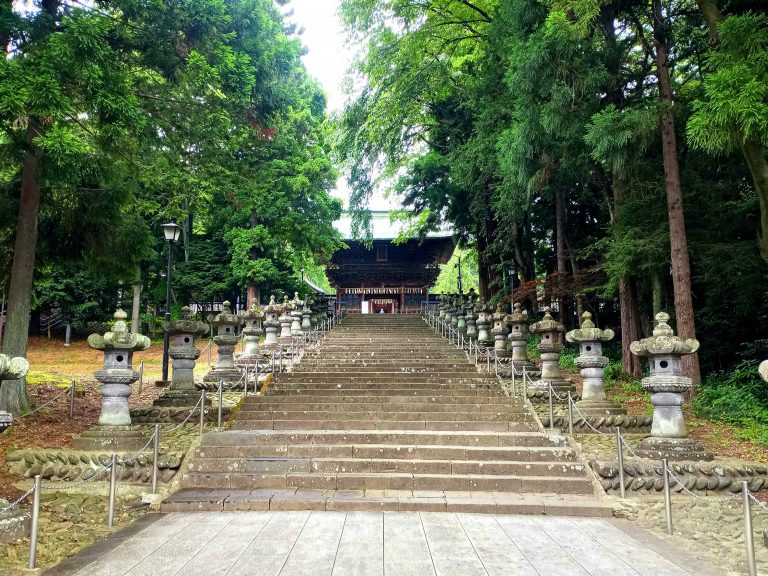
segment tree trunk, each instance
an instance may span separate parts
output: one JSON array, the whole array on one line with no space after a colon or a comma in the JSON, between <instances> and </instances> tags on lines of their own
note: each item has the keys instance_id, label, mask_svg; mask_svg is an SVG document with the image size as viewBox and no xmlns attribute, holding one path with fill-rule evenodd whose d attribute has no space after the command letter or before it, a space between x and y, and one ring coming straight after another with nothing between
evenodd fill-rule
<instances>
[{"instance_id":1,"label":"tree trunk","mask_svg":"<svg viewBox=\"0 0 768 576\"><path fill-rule=\"evenodd\" d=\"M673 108L673 99L669 69L666 25L663 19L661 0L653 0L653 31L659 88L659 98L662 105L660 116L665 183L667 197L675 310L678 334L682 338L695 338L695 327L691 291L691 278L678 159ZM697 353L683 356L683 369L686 375L692 379L694 385L698 385L701 379Z\"/></svg>"},{"instance_id":2,"label":"tree trunk","mask_svg":"<svg viewBox=\"0 0 768 576\"><path fill-rule=\"evenodd\" d=\"M134 284L133 291L132 312L131 319L131 332L139 334L140 330L140 307L142 287L140 270L137 274L137 279Z\"/></svg>"},{"instance_id":3,"label":"tree trunk","mask_svg":"<svg viewBox=\"0 0 768 576\"><path fill-rule=\"evenodd\" d=\"M557 283L559 315L560 321L569 329L571 325L567 299L565 292L565 281L567 273L567 268L568 256L566 247L565 230L566 223L564 189L557 187L555 194L555 208L556 238L555 242L558 279Z\"/></svg>"},{"instance_id":4,"label":"tree trunk","mask_svg":"<svg viewBox=\"0 0 768 576\"><path fill-rule=\"evenodd\" d=\"M260 283L253 282L248 285L247 292L247 310L251 309L254 302L259 306L261 302L260 287Z\"/></svg>"},{"instance_id":5,"label":"tree trunk","mask_svg":"<svg viewBox=\"0 0 768 576\"><path fill-rule=\"evenodd\" d=\"M761 224L761 230L758 241L760 251L763 258L768 260L768 154L762 146L753 140L749 140L742 143L742 151L753 179L753 183L758 196L759 201Z\"/></svg>"},{"instance_id":6,"label":"tree trunk","mask_svg":"<svg viewBox=\"0 0 768 576\"><path fill-rule=\"evenodd\" d=\"M639 357L630 352L630 343L641 339L639 310L633 281L628 277L619 279L619 293L620 309L622 356L622 371L633 377L639 377L642 373L642 364Z\"/></svg>"},{"instance_id":7,"label":"tree trunk","mask_svg":"<svg viewBox=\"0 0 768 576\"><path fill-rule=\"evenodd\" d=\"M41 192L42 153L33 143L33 138L42 132L36 121L30 118L27 133L28 149L24 156L19 207L8 297L8 314L3 343L3 353L12 357L19 356L26 356L31 297L33 287L38 218ZM25 379L3 381L0 387L0 409L18 415L29 409L29 399L27 395Z\"/></svg>"}]
</instances>

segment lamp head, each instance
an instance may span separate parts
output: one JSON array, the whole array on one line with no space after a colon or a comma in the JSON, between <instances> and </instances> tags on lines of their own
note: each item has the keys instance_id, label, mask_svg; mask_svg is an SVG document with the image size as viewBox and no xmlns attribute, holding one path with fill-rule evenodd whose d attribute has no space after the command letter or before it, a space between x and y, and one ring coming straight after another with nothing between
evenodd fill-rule
<instances>
[{"instance_id":1,"label":"lamp head","mask_svg":"<svg viewBox=\"0 0 768 576\"><path fill-rule=\"evenodd\" d=\"M180 236L181 232L181 227L174 223L167 223L161 225L165 238L169 243L173 243L177 241Z\"/></svg>"}]
</instances>

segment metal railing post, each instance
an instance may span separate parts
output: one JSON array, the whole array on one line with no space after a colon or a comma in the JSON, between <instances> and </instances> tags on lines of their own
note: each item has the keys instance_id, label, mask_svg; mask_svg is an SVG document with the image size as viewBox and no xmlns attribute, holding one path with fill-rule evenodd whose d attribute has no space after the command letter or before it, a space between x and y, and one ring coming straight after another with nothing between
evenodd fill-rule
<instances>
[{"instance_id":1,"label":"metal railing post","mask_svg":"<svg viewBox=\"0 0 768 576\"><path fill-rule=\"evenodd\" d=\"M205 388L201 392L200 409L199 432L200 436L202 436L204 427L205 411Z\"/></svg>"},{"instance_id":2,"label":"metal railing post","mask_svg":"<svg viewBox=\"0 0 768 576\"><path fill-rule=\"evenodd\" d=\"M41 479L41 475L36 475L34 479L34 488L33 503L30 534L30 544L28 568L33 570L36 566L36 555L38 536L39 525L40 505Z\"/></svg>"},{"instance_id":3,"label":"metal railing post","mask_svg":"<svg viewBox=\"0 0 768 576\"><path fill-rule=\"evenodd\" d=\"M117 486L117 455L112 452L111 463L111 469L109 493L108 516L108 527L112 528L114 523L114 515L115 501Z\"/></svg>"},{"instance_id":4,"label":"metal railing post","mask_svg":"<svg viewBox=\"0 0 768 576\"><path fill-rule=\"evenodd\" d=\"M625 497L625 480L623 462L623 447L620 427L617 426L615 429L616 434L617 448L618 471L619 475L619 480L620 496L623 500Z\"/></svg>"},{"instance_id":5,"label":"metal railing post","mask_svg":"<svg viewBox=\"0 0 768 576\"><path fill-rule=\"evenodd\" d=\"M525 365L523 368L522 378L523 382L523 399L527 398L527 382L526 377L526 375L527 377Z\"/></svg>"},{"instance_id":6,"label":"metal railing post","mask_svg":"<svg viewBox=\"0 0 768 576\"><path fill-rule=\"evenodd\" d=\"M257 357L254 373L255 371L254 384L254 394L258 394L260 391L258 386L259 374L259 366L258 359Z\"/></svg>"},{"instance_id":7,"label":"metal railing post","mask_svg":"<svg viewBox=\"0 0 768 576\"><path fill-rule=\"evenodd\" d=\"M665 457L662 461L663 487L666 522L666 530L667 534L672 535L673 533L672 514L671 499L671 494L669 480L668 461Z\"/></svg>"},{"instance_id":8,"label":"metal railing post","mask_svg":"<svg viewBox=\"0 0 768 576\"><path fill-rule=\"evenodd\" d=\"M553 390L550 382L548 390L549 394L548 393L549 416L549 421L550 419L549 426L550 430L554 430L554 421L553 398Z\"/></svg>"},{"instance_id":9,"label":"metal railing post","mask_svg":"<svg viewBox=\"0 0 768 576\"><path fill-rule=\"evenodd\" d=\"M144 360L141 360L139 366L139 377L138 394L142 393L143 386L144 368Z\"/></svg>"},{"instance_id":10,"label":"metal railing post","mask_svg":"<svg viewBox=\"0 0 768 576\"><path fill-rule=\"evenodd\" d=\"M283 351L282 346L279 350L279 372L282 373L283 371Z\"/></svg>"},{"instance_id":11,"label":"metal railing post","mask_svg":"<svg viewBox=\"0 0 768 576\"><path fill-rule=\"evenodd\" d=\"M754 534L752 526L752 521L751 506L749 490L747 481L742 481L742 494L744 514L744 531L746 550L748 573L749 576L757 576L757 570L754 543Z\"/></svg>"},{"instance_id":12,"label":"metal railing post","mask_svg":"<svg viewBox=\"0 0 768 576\"><path fill-rule=\"evenodd\" d=\"M218 405L217 426L220 430L222 423L222 415L223 393L223 380L220 380L218 394ZM244 388L247 394L248 383L246 378L244 384Z\"/></svg>"},{"instance_id":13,"label":"metal railing post","mask_svg":"<svg viewBox=\"0 0 768 576\"><path fill-rule=\"evenodd\" d=\"M152 494L157 494L157 489L159 469L159 448L160 426L159 424L155 424L155 429L153 441L153 459L152 482Z\"/></svg>"},{"instance_id":14,"label":"metal railing post","mask_svg":"<svg viewBox=\"0 0 768 576\"><path fill-rule=\"evenodd\" d=\"M244 373L243 377L244 383L243 389L244 387L244 392L243 397L247 397L248 395L248 381L249 373L247 364L244 368Z\"/></svg>"},{"instance_id":15,"label":"metal railing post","mask_svg":"<svg viewBox=\"0 0 768 576\"><path fill-rule=\"evenodd\" d=\"M76 381L73 377L70 390L69 416L71 420L74 416L75 405L76 389Z\"/></svg>"},{"instance_id":16,"label":"metal railing post","mask_svg":"<svg viewBox=\"0 0 768 576\"><path fill-rule=\"evenodd\" d=\"M568 424L569 436L573 438L573 411L571 391L568 391Z\"/></svg>"}]
</instances>

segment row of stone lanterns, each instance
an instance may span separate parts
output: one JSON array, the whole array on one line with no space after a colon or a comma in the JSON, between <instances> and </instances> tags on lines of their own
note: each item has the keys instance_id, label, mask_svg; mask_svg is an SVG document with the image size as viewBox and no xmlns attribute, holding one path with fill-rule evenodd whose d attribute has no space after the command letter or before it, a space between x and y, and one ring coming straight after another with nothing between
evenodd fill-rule
<instances>
[{"instance_id":1,"label":"row of stone lanterns","mask_svg":"<svg viewBox=\"0 0 768 576\"><path fill-rule=\"evenodd\" d=\"M602 345L615 337L613 330L597 328L589 312L583 313L581 327L566 333L563 325L552 317L551 308L545 308L543 320L528 326L528 314L516 303L511 314L505 315L498 304L492 315L486 303L472 295L466 296L445 295L440 300L438 321L452 325L461 333L461 318L467 314L476 314L477 342L490 347L491 341L486 331L490 319L493 323L493 348L497 358L510 358L510 370L539 377L530 380L533 395L540 391L552 392L560 397L575 390L571 382L564 378L559 365L560 354L563 348L563 335L568 342L579 344L580 355L574 361L583 379L582 398L574 404L579 414L586 418L627 413L622 407L607 399L603 382L608 358L602 354ZM651 435L640 443L636 453L644 457L696 460L709 460L713 455L688 437L682 410L684 393L691 389L691 380L683 375L681 356L697 352L699 342L693 339L683 340L675 335L668 323L670 316L662 311L655 316L656 325L652 336L632 343L630 349L633 354L649 358L650 375L642 380L642 386L651 392L651 402L654 408ZM541 357L541 368L539 373L527 353L527 345L531 333L539 335L541 339L537 348ZM761 374L768 382L768 362L761 366Z\"/></svg>"}]
</instances>

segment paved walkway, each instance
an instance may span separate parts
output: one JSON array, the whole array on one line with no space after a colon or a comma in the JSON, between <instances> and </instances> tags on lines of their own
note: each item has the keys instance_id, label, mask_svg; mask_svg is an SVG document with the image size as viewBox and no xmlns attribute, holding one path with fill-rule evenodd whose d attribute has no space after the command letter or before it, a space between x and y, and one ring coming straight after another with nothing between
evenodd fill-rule
<instances>
[{"instance_id":1,"label":"paved walkway","mask_svg":"<svg viewBox=\"0 0 768 576\"><path fill-rule=\"evenodd\" d=\"M398 575L623 576L663 576L723 574L709 566L624 521L581 518L412 512L213 512L152 515L46 574L88 576L196 576Z\"/></svg>"}]
</instances>

